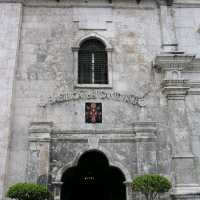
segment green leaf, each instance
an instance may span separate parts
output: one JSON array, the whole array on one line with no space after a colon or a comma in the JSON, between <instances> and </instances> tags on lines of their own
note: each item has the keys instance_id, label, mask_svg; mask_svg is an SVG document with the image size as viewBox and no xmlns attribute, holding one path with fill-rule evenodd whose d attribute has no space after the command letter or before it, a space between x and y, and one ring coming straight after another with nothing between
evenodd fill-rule
<instances>
[{"instance_id":1,"label":"green leaf","mask_svg":"<svg viewBox=\"0 0 200 200\"><path fill-rule=\"evenodd\" d=\"M51 193L49 192L47 187L45 186L32 183L17 183L9 188L6 194L6 196L13 199L24 200L45 200L51 197Z\"/></svg>"},{"instance_id":2,"label":"green leaf","mask_svg":"<svg viewBox=\"0 0 200 200\"><path fill-rule=\"evenodd\" d=\"M169 190L172 186L171 187L171 182L166 178L163 176L156 174L148 174L140 176L139 176L134 179L132 183L132 187L134 191L136 191L140 192L145 195L145 196L147 200L149 196L154 197L153 199L157 198L156 197L159 193L163 193L169 191Z\"/></svg>"}]
</instances>

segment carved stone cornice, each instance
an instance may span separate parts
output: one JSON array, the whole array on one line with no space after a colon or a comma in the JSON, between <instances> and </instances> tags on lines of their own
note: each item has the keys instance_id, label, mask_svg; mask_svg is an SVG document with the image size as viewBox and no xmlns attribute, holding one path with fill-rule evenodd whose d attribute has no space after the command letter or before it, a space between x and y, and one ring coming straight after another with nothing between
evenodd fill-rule
<instances>
[{"instance_id":1,"label":"carved stone cornice","mask_svg":"<svg viewBox=\"0 0 200 200\"><path fill-rule=\"evenodd\" d=\"M24 3L26 1L24 0L0 0L0 3Z\"/></svg>"},{"instance_id":2,"label":"carved stone cornice","mask_svg":"<svg viewBox=\"0 0 200 200\"><path fill-rule=\"evenodd\" d=\"M53 122L31 122L29 129L29 142L39 141L42 142L50 141L51 137L52 128L53 126Z\"/></svg>"},{"instance_id":3,"label":"carved stone cornice","mask_svg":"<svg viewBox=\"0 0 200 200\"><path fill-rule=\"evenodd\" d=\"M1 2L3 3L7 2L5 3L18 3L18 2L22 3L26 3L32 0L0 0L0 4ZM173 0L156 0L157 3L161 4L165 4L169 6L171 6L173 4ZM144 0L136 0L134 1L138 3L138 4L142 1L146 1ZM113 3L112 0L108 0L108 3L111 4ZM60 3L60 0L55 0L55 3Z\"/></svg>"},{"instance_id":4,"label":"carved stone cornice","mask_svg":"<svg viewBox=\"0 0 200 200\"><path fill-rule=\"evenodd\" d=\"M55 129L52 122L32 122L30 127L29 130L29 142L39 142L62 141L66 141L83 143L87 143L89 138L92 136L99 138L99 142L102 143L115 143L122 142L120 143L127 142L148 142L155 141L156 137L157 129L157 123L155 122L137 122L133 123L133 127L130 129L115 129L109 130L111 129L99 130L88 129L82 130L63 130Z\"/></svg>"},{"instance_id":5,"label":"carved stone cornice","mask_svg":"<svg viewBox=\"0 0 200 200\"><path fill-rule=\"evenodd\" d=\"M158 55L155 60L155 68L160 72L170 71L173 70L179 70L179 71L190 67L195 57L195 55L176 54L160 54L162 55Z\"/></svg>"},{"instance_id":6,"label":"carved stone cornice","mask_svg":"<svg viewBox=\"0 0 200 200\"><path fill-rule=\"evenodd\" d=\"M59 181L55 181L51 183L53 184L51 185L54 185L58 187L61 187L63 184L63 182Z\"/></svg>"},{"instance_id":7,"label":"carved stone cornice","mask_svg":"<svg viewBox=\"0 0 200 200\"><path fill-rule=\"evenodd\" d=\"M29 129L29 133L42 133L51 132L53 126L53 122L31 122L30 125Z\"/></svg>"},{"instance_id":8,"label":"carved stone cornice","mask_svg":"<svg viewBox=\"0 0 200 200\"><path fill-rule=\"evenodd\" d=\"M127 187L131 187L132 186L132 182L130 181L124 181L123 184Z\"/></svg>"},{"instance_id":9,"label":"carved stone cornice","mask_svg":"<svg viewBox=\"0 0 200 200\"><path fill-rule=\"evenodd\" d=\"M134 132L135 132L137 137L143 137L156 138L157 128L157 123L155 122L135 122L134 124L133 122L133 126Z\"/></svg>"},{"instance_id":10,"label":"carved stone cornice","mask_svg":"<svg viewBox=\"0 0 200 200\"><path fill-rule=\"evenodd\" d=\"M188 85L188 80L185 80L183 76L183 71L185 71L193 68L193 62L195 57L194 55L174 54L176 55L168 54L161 54L156 57L155 62L155 67L157 71L158 72L162 74L162 83L161 81L162 93L166 96L168 100L184 100L186 95L187 95L190 88L189 83Z\"/></svg>"},{"instance_id":11,"label":"carved stone cornice","mask_svg":"<svg viewBox=\"0 0 200 200\"><path fill-rule=\"evenodd\" d=\"M161 5L165 5L170 6L173 4L174 0L157 0L155 1Z\"/></svg>"},{"instance_id":12,"label":"carved stone cornice","mask_svg":"<svg viewBox=\"0 0 200 200\"><path fill-rule=\"evenodd\" d=\"M166 80L162 81L162 85L161 83L163 89L162 90L163 94L165 94L168 100L184 100L186 95L187 95L189 89L190 89L187 85L187 80Z\"/></svg>"},{"instance_id":13,"label":"carved stone cornice","mask_svg":"<svg viewBox=\"0 0 200 200\"><path fill-rule=\"evenodd\" d=\"M107 136L115 134L116 135L121 135L119 134L128 135L135 135L134 129L125 129L127 128L119 129L99 129L101 130L95 129L96 130L90 129L83 129L71 130L73 129L69 130L61 130L54 128L52 131L53 138L56 135L66 135L64 136L71 135L83 135L83 137L85 137L84 135L90 134L97 135L107 135Z\"/></svg>"},{"instance_id":14,"label":"carved stone cornice","mask_svg":"<svg viewBox=\"0 0 200 200\"><path fill-rule=\"evenodd\" d=\"M200 82L198 81L189 81L188 80L187 85L190 89L188 92L188 94L193 95L200 95Z\"/></svg>"},{"instance_id":15,"label":"carved stone cornice","mask_svg":"<svg viewBox=\"0 0 200 200\"><path fill-rule=\"evenodd\" d=\"M171 193L172 199L178 200L181 199L185 200L192 199L199 199L200 197L200 188L198 184L180 184L182 185L177 185L177 186L173 188Z\"/></svg>"}]
</instances>

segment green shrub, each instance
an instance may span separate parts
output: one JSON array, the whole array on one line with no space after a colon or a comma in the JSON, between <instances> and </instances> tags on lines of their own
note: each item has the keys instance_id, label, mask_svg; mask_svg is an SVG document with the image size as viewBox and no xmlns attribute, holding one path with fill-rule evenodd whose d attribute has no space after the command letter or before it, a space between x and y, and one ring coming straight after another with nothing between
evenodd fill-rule
<instances>
[{"instance_id":1,"label":"green shrub","mask_svg":"<svg viewBox=\"0 0 200 200\"><path fill-rule=\"evenodd\" d=\"M47 187L45 186L40 185L32 183L17 183L9 188L7 192L6 196L13 199L22 200L45 200L51 197L50 192L49 192Z\"/></svg>"},{"instance_id":2,"label":"green shrub","mask_svg":"<svg viewBox=\"0 0 200 200\"><path fill-rule=\"evenodd\" d=\"M136 191L140 192L145 195L146 199L149 200L153 200L157 198L160 193L168 192L171 187L171 185L170 181L166 178L160 175L156 174L148 174L140 176L139 176L134 179L132 185L133 190Z\"/></svg>"}]
</instances>

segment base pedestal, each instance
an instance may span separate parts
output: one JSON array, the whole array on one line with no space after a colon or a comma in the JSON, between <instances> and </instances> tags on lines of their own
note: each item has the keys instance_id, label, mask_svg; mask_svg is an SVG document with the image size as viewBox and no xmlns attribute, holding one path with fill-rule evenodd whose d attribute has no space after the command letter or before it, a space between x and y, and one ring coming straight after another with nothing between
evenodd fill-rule
<instances>
[{"instance_id":1,"label":"base pedestal","mask_svg":"<svg viewBox=\"0 0 200 200\"><path fill-rule=\"evenodd\" d=\"M173 200L184 200L182 199L189 200L200 200L200 188L198 184L190 184L186 185L181 185L177 187L174 187L171 194Z\"/></svg>"}]
</instances>

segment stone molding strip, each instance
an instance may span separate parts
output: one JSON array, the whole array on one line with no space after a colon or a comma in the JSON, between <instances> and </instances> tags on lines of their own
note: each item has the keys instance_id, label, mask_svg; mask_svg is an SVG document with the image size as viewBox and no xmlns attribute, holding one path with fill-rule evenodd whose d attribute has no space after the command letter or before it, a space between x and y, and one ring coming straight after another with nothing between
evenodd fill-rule
<instances>
[{"instance_id":1,"label":"stone molding strip","mask_svg":"<svg viewBox=\"0 0 200 200\"><path fill-rule=\"evenodd\" d=\"M112 135L112 137L102 138L100 138L104 135L97 135L100 137L99 142L100 143L124 143L141 142L155 142L156 138L154 137L145 137L147 138L137 137L132 135L128 135L124 136L125 135L121 135L115 136L117 135ZM64 142L68 141L71 143L88 143L88 138L92 135L84 135L84 137L80 135L75 137L76 136L65 136L59 135L59 136L55 138L53 137L50 139L43 139L39 137L29 137L29 142L49 142L53 141L60 142Z\"/></svg>"},{"instance_id":2,"label":"stone molding strip","mask_svg":"<svg viewBox=\"0 0 200 200\"><path fill-rule=\"evenodd\" d=\"M199 58L195 58L195 55L181 54L173 54L175 55L169 54L161 54L156 57L155 61L155 65L154 65L157 72L162 74L162 77L161 86L163 94L165 94L168 100L184 100L186 95L190 94L191 95L199 95L200 93L200 81L198 80L194 81L189 79L185 79L185 74L190 73L199 73L200 76L200 62Z\"/></svg>"},{"instance_id":3,"label":"stone molding strip","mask_svg":"<svg viewBox=\"0 0 200 200\"><path fill-rule=\"evenodd\" d=\"M188 81L186 85L186 86L190 88L188 91L188 95L200 95L200 81L195 81L197 82L192 81Z\"/></svg>"},{"instance_id":4,"label":"stone molding strip","mask_svg":"<svg viewBox=\"0 0 200 200\"><path fill-rule=\"evenodd\" d=\"M108 129L92 130L93 129L75 130L65 130L53 129L52 131L52 135L62 134L63 135L71 135L71 134L75 135L79 135L92 134L96 135L103 134L101 135L109 134L107 135L118 134L130 134L134 135L135 134L134 129L113 129L115 130Z\"/></svg>"},{"instance_id":5,"label":"stone molding strip","mask_svg":"<svg viewBox=\"0 0 200 200\"><path fill-rule=\"evenodd\" d=\"M128 129L100 130L59 130L54 128L53 126L53 122L31 122L29 129L29 142L35 142L33 141L44 142L54 140L62 140L79 141L83 142L88 140L88 137L92 135L98 137L103 142L122 141L127 142L131 140L132 141L149 141L154 140L156 139L157 127L157 123L155 122L135 122L132 129Z\"/></svg>"},{"instance_id":6,"label":"stone molding strip","mask_svg":"<svg viewBox=\"0 0 200 200\"><path fill-rule=\"evenodd\" d=\"M136 4L125 6L121 5L107 4L98 4L94 5L90 4L69 3L62 2L52 1L44 1L46 0L40 1L34 1L28 0L30 1L22 0L0 0L0 4L3 3L21 3L23 6L28 7L37 7L54 8L72 8L76 7L83 8L105 8L122 9L129 9L146 10L152 10L156 8L155 5L156 4L149 5L139 6Z\"/></svg>"},{"instance_id":7,"label":"stone molding strip","mask_svg":"<svg viewBox=\"0 0 200 200\"><path fill-rule=\"evenodd\" d=\"M38 1L37 3L33 1L29 0L0 0L0 3L21 3L25 6L45 7L58 7L56 8L62 7L60 8L67 7L87 7L85 8L95 7L108 8L108 7L112 8L123 9L155 9L155 5L154 4L151 6L138 6L138 5L133 3L133 5L131 6L127 6L111 4L110 3L104 4L91 5L85 4L86 5L82 4L72 3L58 2L55 0L55 2L51 2L49 6L49 1ZM169 2L168 4L174 7L175 8L199 8L200 6L200 2L196 1L197 2L192 2L177 0L176 1L170 0L165 0ZM165 5L166 3L165 1L155 0L155 1L158 6Z\"/></svg>"}]
</instances>

